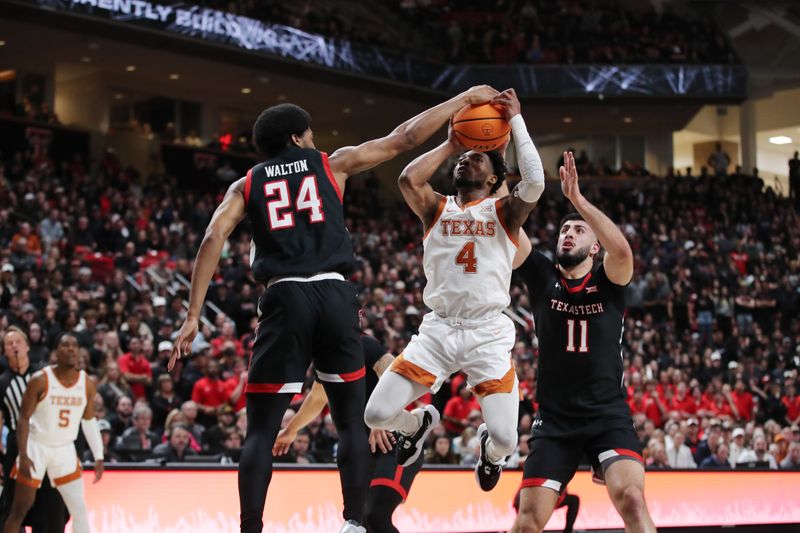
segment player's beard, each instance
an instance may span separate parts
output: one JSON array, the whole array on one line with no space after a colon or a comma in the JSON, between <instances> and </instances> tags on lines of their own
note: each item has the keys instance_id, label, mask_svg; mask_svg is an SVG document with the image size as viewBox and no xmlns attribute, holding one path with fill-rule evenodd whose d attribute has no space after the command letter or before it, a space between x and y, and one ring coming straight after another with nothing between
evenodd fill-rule
<instances>
[{"instance_id":1,"label":"player's beard","mask_svg":"<svg viewBox=\"0 0 800 533\"><path fill-rule=\"evenodd\" d=\"M573 248L572 250L559 252L557 256L557 261L559 265L565 268L571 268L581 263L589 256L589 251L592 245L587 245L582 248L577 249Z\"/></svg>"}]
</instances>

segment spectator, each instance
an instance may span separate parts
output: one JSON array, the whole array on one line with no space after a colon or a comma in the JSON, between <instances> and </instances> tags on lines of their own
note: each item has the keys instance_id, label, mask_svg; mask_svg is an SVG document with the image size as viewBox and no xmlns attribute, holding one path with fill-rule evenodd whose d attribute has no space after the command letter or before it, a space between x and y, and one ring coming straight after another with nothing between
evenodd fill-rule
<instances>
[{"instance_id":1,"label":"spectator","mask_svg":"<svg viewBox=\"0 0 800 533\"><path fill-rule=\"evenodd\" d=\"M187 429L198 443L203 442L203 434L205 431L205 427L197 423L198 413L198 406L196 402L192 401L186 401L181 406L180 413L183 419L183 423Z\"/></svg>"},{"instance_id":2,"label":"spectator","mask_svg":"<svg viewBox=\"0 0 800 533\"><path fill-rule=\"evenodd\" d=\"M433 446L428 449L425 456L425 464L443 464L452 465L459 464L459 457L453 452L451 439L446 435L440 435L434 439Z\"/></svg>"},{"instance_id":3,"label":"spectator","mask_svg":"<svg viewBox=\"0 0 800 533\"><path fill-rule=\"evenodd\" d=\"M133 401L127 396L119 396L117 400L114 413L111 413L108 418L112 431L112 435L115 440L123 434L132 424Z\"/></svg>"},{"instance_id":4,"label":"spectator","mask_svg":"<svg viewBox=\"0 0 800 533\"><path fill-rule=\"evenodd\" d=\"M699 443L694 457L695 461L698 465L702 465L705 460L710 456L716 454L716 449L720 441L721 433L721 424L715 420L710 422L710 425L707 430L707 434L705 439Z\"/></svg>"},{"instance_id":5,"label":"spectator","mask_svg":"<svg viewBox=\"0 0 800 533\"><path fill-rule=\"evenodd\" d=\"M129 338L128 343L129 351L118 358L119 369L126 382L130 383L131 391L135 399L144 398L147 394L152 382L152 369L150 363L145 356L142 339L138 335L134 335Z\"/></svg>"},{"instance_id":6,"label":"spectator","mask_svg":"<svg viewBox=\"0 0 800 533\"><path fill-rule=\"evenodd\" d=\"M308 464L316 462L316 460L310 452L310 436L306 427L298 431L297 436L293 442L290 450L285 462L291 462L299 464Z\"/></svg>"},{"instance_id":7,"label":"spectator","mask_svg":"<svg viewBox=\"0 0 800 533\"><path fill-rule=\"evenodd\" d=\"M780 468L790 470L800 470L800 441L795 441L797 442L792 442L789 446L787 455L780 463Z\"/></svg>"},{"instance_id":8,"label":"spectator","mask_svg":"<svg viewBox=\"0 0 800 533\"><path fill-rule=\"evenodd\" d=\"M716 451L704 460L700 465L700 469L707 469L730 470L731 466L728 460L728 447L724 442L720 442L716 447Z\"/></svg>"},{"instance_id":9,"label":"spectator","mask_svg":"<svg viewBox=\"0 0 800 533\"><path fill-rule=\"evenodd\" d=\"M770 469L777 469L778 467L776 460L768 451L767 440L763 434L759 434L754 437L753 442L753 449L743 451L740 455L737 464L749 463L754 462L759 463L763 462L768 463Z\"/></svg>"},{"instance_id":10,"label":"spectator","mask_svg":"<svg viewBox=\"0 0 800 533\"><path fill-rule=\"evenodd\" d=\"M234 413L233 408L229 405L221 405L217 417L217 423L204 432L203 437L204 449L212 453L221 453L225 447L225 441L229 436L230 431L234 429Z\"/></svg>"},{"instance_id":11,"label":"spectator","mask_svg":"<svg viewBox=\"0 0 800 533\"><path fill-rule=\"evenodd\" d=\"M667 455L665 447L661 442L655 442L653 446L653 452L652 457L648 458L647 468L653 470L667 470L671 468Z\"/></svg>"},{"instance_id":12,"label":"spectator","mask_svg":"<svg viewBox=\"0 0 800 533\"><path fill-rule=\"evenodd\" d=\"M672 439L672 446L667 447L666 454L670 468L681 469L691 469L698 467L692 455L691 449L685 445L685 436L683 432L679 431Z\"/></svg>"},{"instance_id":13,"label":"spectator","mask_svg":"<svg viewBox=\"0 0 800 533\"><path fill-rule=\"evenodd\" d=\"M117 448L124 450L152 450L158 443L158 436L151 429L152 418L153 418L151 409L145 405L138 405L134 408L132 416L133 420L133 425L124 431L120 439Z\"/></svg>"},{"instance_id":14,"label":"spectator","mask_svg":"<svg viewBox=\"0 0 800 533\"><path fill-rule=\"evenodd\" d=\"M451 398L447 403L444 409L443 414L444 427L450 435L459 435L469 424L469 415L474 410L479 410L480 406L477 400L468 388L466 382L459 384L457 395Z\"/></svg>"},{"instance_id":15,"label":"spectator","mask_svg":"<svg viewBox=\"0 0 800 533\"><path fill-rule=\"evenodd\" d=\"M794 205L796 210L800 210L800 153L795 150L793 158L789 160L789 174L790 198L794 200Z\"/></svg>"},{"instance_id":16,"label":"spectator","mask_svg":"<svg viewBox=\"0 0 800 533\"><path fill-rule=\"evenodd\" d=\"M170 374L164 373L158 377L156 385L156 390L151 403L153 411L153 426L159 430L164 430L167 415L172 411L180 408L182 401L180 397L175 393L174 380Z\"/></svg>"},{"instance_id":17,"label":"spectator","mask_svg":"<svg viewBox=\"0 0 800 533\"><path fill-rule=\"evenodd\" d=\"M165 462L180 462L184 461L185 457L196 455L196 452L189 447L191 434L189 428L183 425L179 424L173 427L168 436L168 442L160 444L153 449L153 453L154 457L161 459Z\"/></svg>"},{"instance_id":18,"label":"spectator","mask_svg":"<svg viewBox=\"0 0 800 533\"><path fill-rule=\"evenodd\" d=\"M709 157L707 163L712 169L714 172L716 177L722 177L727 176L727 169L731 162L730 157L722 148L720 143L716 143L714 152Z\"/></svg>"},{"instance_id":19,"label":"spectator","mask_svg":"<svg viewBox=\"0 0 800 533\"><path fill-rule=\"evenodd\" d=\"M741 455L745 450L744 444L745 440L745 432L743 428L735 428L732 433L732 441L729 448L729 461L733 467L737 462L738 464Z\"/></svg>"},{"instance_id":20,"label":"spectator","mask_svg":"<svg viewBox=\"0 0 800 533\"><path fill-rule=\"evenodd\" d=\"M507 468L522 468L530 452L529 443L530 433L523 433L519 435L517 448L511 456L507 460Z\"/></svg>"},{"instance_id":21,"label":"spectator","mask_svg":"<svg viewBox=\"0 0 800 533\"><path fill-rule=\"evenodd\" d=\"M113 361L109 361L106 366L106 370L105 374L99 382L97 391L103 398L106 408L111 409L116 409L119 398L124 396L131 397L132 393L130 388L121 373L118 364Z\"/></svg>"},{"instance_id":22,"label":"spectator","mask_svg":"<svg viewBox=\"0 0 800 533\"><path fill-rule=\"evenodd\" d=\"M192 393L192 400L203 415L202 419L209 422L215 419L218 408L227 402L229 395L226 385L220 378L220 363L215 359L210 359L207 364L205 376L197 381L194 385Z\"/></svg>"}]
</instances>

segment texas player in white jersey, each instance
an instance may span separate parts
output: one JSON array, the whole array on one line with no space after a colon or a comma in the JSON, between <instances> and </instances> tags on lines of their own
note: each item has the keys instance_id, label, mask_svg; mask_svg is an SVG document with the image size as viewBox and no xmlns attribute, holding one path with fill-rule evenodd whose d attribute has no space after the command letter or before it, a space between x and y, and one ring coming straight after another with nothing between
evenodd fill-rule
<instances>
[{"instance_id":1,"label":"texas player in white jersey","mask_svg":"<svg viewBox=\"0 0 800 533\"><path fill-rule=\"evenodd\" d=\"M436 392L452 373L462 370L481 405L486 423L477 430L482 452L475 470L480 488L489 491L497 484L505 459L517 445L518 383L510 354L515 341L515 326L502 312L510 303L509 288L521 227L543 192L544 178L541 161L520 114L520 105L513 88L496 96L493 103L503 108L511 126L522 178L510 195L499 198L493 196L503 183L506 170L502 152L467 151L460 156L452 174L457 196L444 196L434 191L428 181L440 165L463 149L450 131L448 141L410 163L399 178L400 189L407 203L422 221L425 230L423 263L427 282L423 297L431 312L426 314L417 334L380 380L366 407L365 420L371 428L398 431L398 462L402 465L411 464L420 454L426 437L439 420L439 413L431 406L408 412L403 408L430 390Z\"/></svg>"},{"instance_id":2,"label":"texas player in white jersey","mask_svg":"<svg viewBox=\"0 0 800 533\"><path fill-rule=\"evenodd\" d=\"M81 426L89 446L95 458L95 483L101 479L103 471L103 449L101 436L94 415L95 385L83 370L79 370L79 345L75 334L65 333L58 339L56 351L57 365L46 367L32 377L23 396L17 432L19 455L11 476L16 478L16 490L11 512L4 526L3 533L18 533L24 518L34 501L36 493L46 473L61 495L72 518L74 533L89 533L89 526L81 470L74 444Z\"/></svg>"}]
</instances>

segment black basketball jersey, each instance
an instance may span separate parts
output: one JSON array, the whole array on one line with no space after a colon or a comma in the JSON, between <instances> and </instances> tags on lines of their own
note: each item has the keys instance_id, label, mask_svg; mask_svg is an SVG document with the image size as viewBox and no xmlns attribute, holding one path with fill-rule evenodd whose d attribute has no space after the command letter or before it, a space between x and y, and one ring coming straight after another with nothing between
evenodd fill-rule
<instances>
[{"instance_id":1,"label":"black basketball jersey","mask_svg":"<svg viewBox=\"0 0 800 533\"><path fill-rule=\"evenodd\" d=\"M306 149L292 146L287 148L277 156L253 167L247 174L245 192L247 214L253 226L253 242L251 248L251 266L255 279L266 283L272 277L307 276L323 272L338 272L347 277L354 268L354 256L349 234L345 226L341 192L329 167L327 155L314 149Z\"/></svg>"},{"instance_id":2,"label":"black basketball jersey","mask_svg":"<svg viewBox=\"0 0 800 533\"><path fill-rule=\"evenodd\" d=\"M624 288L608 280L602 265L579 280L566 280L552 261L537 251L533 251L525 262L517 271L522 277L529 291L539 345L537 388L537 400L542 418L588 418L611 415L630 416L623 384L623 370L621 346L625 307Z\"/></svg>"}]
</instances>

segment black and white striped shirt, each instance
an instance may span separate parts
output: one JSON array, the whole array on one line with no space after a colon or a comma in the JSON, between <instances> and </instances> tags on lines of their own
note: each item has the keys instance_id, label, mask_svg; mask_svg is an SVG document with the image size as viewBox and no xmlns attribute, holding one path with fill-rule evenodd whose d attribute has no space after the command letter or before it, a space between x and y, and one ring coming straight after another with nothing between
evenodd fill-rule
<instances>
[{"instance_id":1,"label":"black and white striped shirt","mask_svg":"<svg viewBox=\"0 0 800 533\"><path fill-rule=\"evenodd\" d=\"M31 365L25 374L19 374L9 369L0 376L0 393L2 400L3 423L12 431L16 431L17 423L19 419L23 395L27 387L28 383L35 370Z\"/></svg>"}]
</instances>

